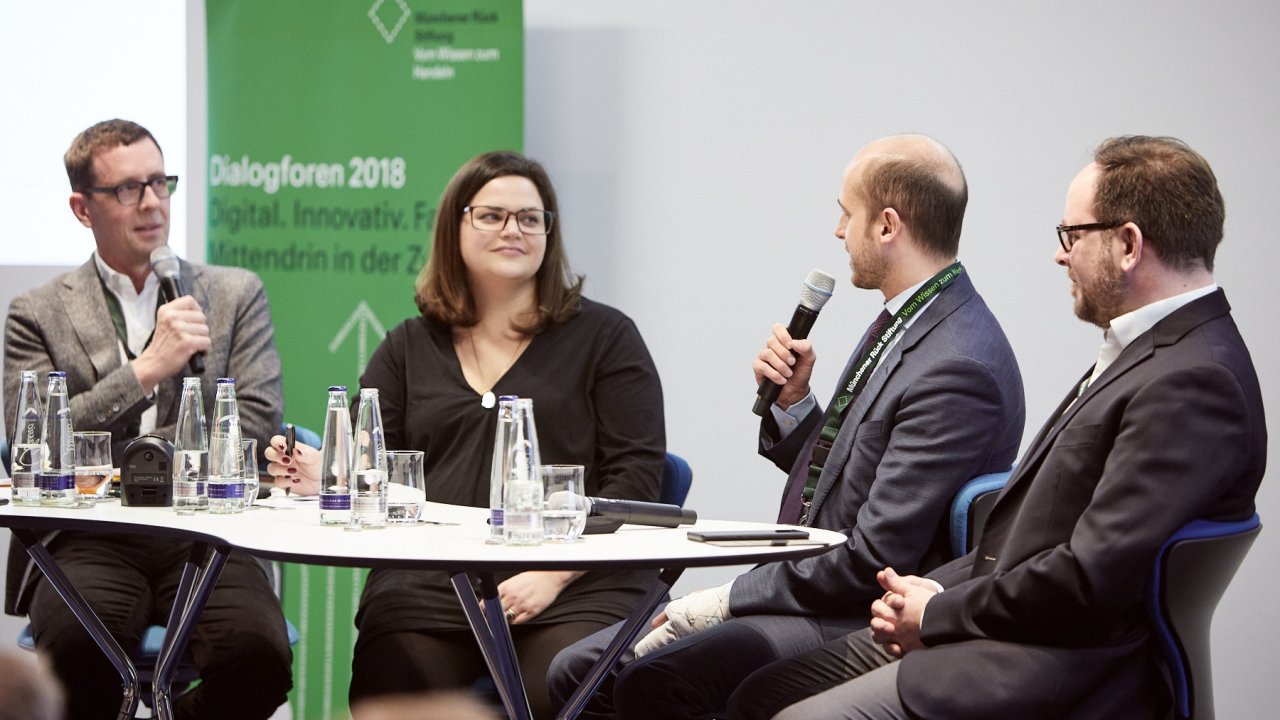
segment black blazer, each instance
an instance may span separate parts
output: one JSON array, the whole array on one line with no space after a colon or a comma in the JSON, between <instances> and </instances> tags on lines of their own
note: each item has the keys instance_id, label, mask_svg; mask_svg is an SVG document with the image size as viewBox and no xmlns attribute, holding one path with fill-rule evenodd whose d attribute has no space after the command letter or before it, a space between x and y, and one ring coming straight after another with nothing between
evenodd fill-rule
<instances>
[{"instance_id":1,"label":"black blazer","mask_svg":"<svg viewBox=\"0 0 1280 720\"><path fill-rule=\"evenodd\" d=\"M1073 405L1070 394L1034 440L996 504L976 551L931 574L947 588L926 605L921 638L928 647L906 655L899 670L899 691L906 708L923 717L1139 718L1156 714L1167 701L1156 672L1143 599L1148 571L1161 544L1182 525L1195 518L1240 519L1254 513L1254 497L1264 472L1267 439L1261 394L1252 361L1221 290L1182 306L1133 341Z\"/></svg>"}]
</instances>

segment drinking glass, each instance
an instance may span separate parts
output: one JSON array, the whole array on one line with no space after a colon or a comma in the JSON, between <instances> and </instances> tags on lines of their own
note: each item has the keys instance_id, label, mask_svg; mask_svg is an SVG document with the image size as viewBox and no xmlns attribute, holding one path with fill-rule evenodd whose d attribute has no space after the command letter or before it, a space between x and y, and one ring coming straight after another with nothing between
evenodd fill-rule
<instances>
[{"instance_id":1,"label":"drinking glass","mask_svg":"<svg viewBox=\"0 0 1280 720\"><path fill-rule=\"evenodd\" d=\"M76 505L89 508L107 496L113 472L111 453L111 433L107 431L75 431L73 435L75 462Z\"/></svg>"},{"instance_id":2,"label":"drinking glass","mask_svg":"<svg viewBox=\"0 0 1280 720\"><path fill-rule=\"evenodd\" d=\"M580 465L541 465L539 470L544 486L544 505L542 515L545 540L549 542L570 543L578 541L585 526L589 500L584 496L584 467Z\"/></svg>"},{"instance_id":3,"label":"drinking glass","mask_svg":"<svg viewBox=\"0 0 1280 720\"><path fill-rule=\"evenodd\" d=\"M252 507L259 494L259 476L257 456L257 444L256 439L241 439L242 460L241 465L241 475L244 485L244 505L246 509Z\"/></svg>"},{"instance_id":4,"label":"drinking glass","mask_svg":"<svg viewBox=\"0 0 1280 720\"><path fill-rule=\"evenodd\" d=\"M388 522L396 524L413 524L419 521L425 497L424 470L424 455L423 451L403 450L387 450L386 455L389 482L388 493Z\"/></svg>"}]
</instances>

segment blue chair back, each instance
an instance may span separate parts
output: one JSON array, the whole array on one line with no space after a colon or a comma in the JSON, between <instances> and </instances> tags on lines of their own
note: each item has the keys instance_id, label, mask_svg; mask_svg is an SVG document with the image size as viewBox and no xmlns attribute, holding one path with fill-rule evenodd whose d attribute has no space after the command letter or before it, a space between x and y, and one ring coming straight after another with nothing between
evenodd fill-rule
<instances>
[{"instance_id":1,"label":"blue chair back","mask_svg":"<svg viewBox=\"0 0 1280 720\"><path fill-rule=\"evenodd\" d=\"M950 517L951 543L954 557L962 557L973 549L1000 492L1007 483L1013 468L1009 470L978 476L968 481L956 495L952 502Z\"/></svg>"},{"instance_id":2,"label":"blue chair back","mask_svg":"<svg viewBox=\"0 0 1280 720\"><path fill-rule=\"evenodd\" d=\"M665 459L663 474L661 481L659 501L668 504L683 506L691 487L692 479L692 472L688 463L683 458L667 452Z\"/></svg>"},{"instance_id":3,"label":"blue chair back","mask_svg":"<svg viewBox=\"0 0 1280 720\"><path fill-rule=\"evenodd\" d=\"M1172 687L1175 717L1184 720L1212 720L1214 716L1210 643L1211 622L1218 603L1261 529L1260 517L1255 513L1252 518L1231 522L1196 520L1182 527L1161 548L1148 581L1146 600L1155 639L1165 662Z\"/></svg>"},{"instance_id":4,"label":"blue chair back","mask_svg":"<svg viewBox=\"0 0 1280 720\"><path fill-rule=\"evenodd\" d=\"M7 475L11 474L10 456L7 437L6 435L0 434L0 463L2 463L5 474Z\"/></svg>"}]
</instances>

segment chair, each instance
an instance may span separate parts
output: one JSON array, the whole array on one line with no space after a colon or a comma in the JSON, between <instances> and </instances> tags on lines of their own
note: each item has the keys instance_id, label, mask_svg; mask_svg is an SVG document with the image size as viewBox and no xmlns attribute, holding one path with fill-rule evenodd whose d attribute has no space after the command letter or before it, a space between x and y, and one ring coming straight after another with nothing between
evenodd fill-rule
<instances>
[{"instance_id":1,"label":"chair","mask_svg":"<svg viewBox=\"0 0 1280 720\"><path fill-rule=\"evenodd\" d=\"M683 506L691 487L692 479L692 472L688 463L682 458L671 453L666 453L660 489L659 501L668 504Z\"/></svg>"},{"instance_id":2,"label":"chair","mask_svg":"<svg viewBox=\"0 0 1280 720\"><path fill-rule=\"evenodd\" d=\"M1172 687L1175 717L1181 720L1212 720L1214 716L1210 639L1211 622L1218 603L1261 529L1260 517L1256 514L1247 520L1228 522L1197 520L1182 527L1161 548L1156 557L1146 593L1147 607L1156 641L1165 662Z\"/></svg>"},{"instance_id":3,"label":"chair","mask_svg":"<svg viewBox=\"0 0 1280 720\"><path fill-rule=\"evenodd\" d=\"M989 514L1001 490L1007 482L1012 472L1012 467L1010 470L978 476L966 482L952 501L950 517L951 543L954 557L963 557L974 547Z\"/></svg>"},{"instance_id":4,"label":"chair","mask_svg":"<svg viewBox=\"0 0 1280 720\"><path fill-rule=\"evenodd\" d=\"M4 471L6 475L11 475L10 455L9 450L7 436L0 434L0 462L3 466Z\"/></svg>"}]
</instances>

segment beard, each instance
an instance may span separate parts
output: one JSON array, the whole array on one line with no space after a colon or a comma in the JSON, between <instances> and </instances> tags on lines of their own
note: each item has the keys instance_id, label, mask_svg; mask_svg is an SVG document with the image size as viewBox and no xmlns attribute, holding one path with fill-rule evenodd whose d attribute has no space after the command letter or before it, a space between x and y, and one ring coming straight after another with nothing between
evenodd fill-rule
<instances>
[{"instance_id":1,"label":"beard","mask_svg":"<svg viewBox=\"0 0 1280 720\"><path fill-rule=\"evenodd\" d=\"M1098 254L1097 259L1087 278L1076 277L1077 295L1074 308L1075 313L1080 319L1106 329L1110 327L1111 320L1120 314L1126 291L1126 278L1123 272L1110 261L1108 253L1103 252Z\"/></svg>"},{"instance_id":2,"label":"beard","mask_svg":"<svg viewBox=\"0 0 1280 720\"><path fill-rule=\"evenodd\" d=\"M869 236L861 239L854 247L850 255L851 279L853 285L861 289L880 290L888 274L888 262L874 241Z\"/></svg>"}]
</instances>

